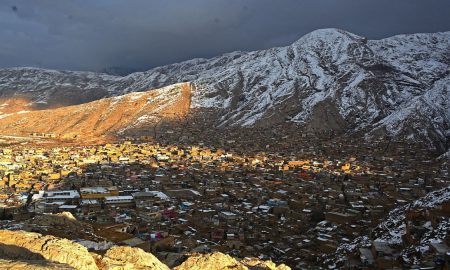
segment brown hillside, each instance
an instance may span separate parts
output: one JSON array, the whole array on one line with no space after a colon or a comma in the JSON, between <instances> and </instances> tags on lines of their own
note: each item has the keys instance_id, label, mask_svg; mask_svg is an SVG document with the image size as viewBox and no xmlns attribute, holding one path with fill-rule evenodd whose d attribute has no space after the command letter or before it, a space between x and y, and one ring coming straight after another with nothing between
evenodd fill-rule
<instances>
[{"instance_id":1,"label":"brown hillside","mask_svg":"<svg viewBox=\"0 0 450 270\"><path fill-rule=\"evenodd\" d=\"M0 116L0 134L7 135L28 135L32 133L52 133L64 138L95 138L120 134L129 129L140 128L156 123L162 119L179 119L185 117L189 111L191 99L191 87L189 83L181 83L145 92L137 92L121 96L103 99L84 104L44 110L26 111L27 110L17 111L16 107L13 112L8 111L9 104L5 105ZM15 107L25 103L17 101L15 103L9 102Z\"/></svg>"}]
</instances>

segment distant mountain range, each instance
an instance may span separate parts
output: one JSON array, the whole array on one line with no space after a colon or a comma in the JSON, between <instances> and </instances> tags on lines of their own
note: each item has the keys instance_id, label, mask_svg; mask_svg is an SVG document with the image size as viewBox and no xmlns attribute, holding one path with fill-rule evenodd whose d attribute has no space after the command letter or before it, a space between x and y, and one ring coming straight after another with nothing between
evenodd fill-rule
<instances>
[{"instance_id":1,"label":"distant mountain range","mask_svg":"<svg viewBox=\"0 0 450 270\"><path fill-rule=\"evenodd\" d=\"M124 76L137 72L142 70L140 70L131 68L119 67L107 67L109 68L105 68L99 71L100 73L104 73L109 75L120 76Z\"/></svg>"},{"instance_id":2,"label":"distant mountain range","mask_svg":"<svg viewBox=\"0 0 450 270\"><path fill-rule=\"evenodd\" d=\"M427 142L441 152L449 151L450 138L450 32L425 34L400 35L380 40L371 40L337 29L323 29L307 34L289 46L251 52L234 52L210 59L197 59L156 68L143 72L133 73L123 77L89 72L59 71L31 68L12 68L0 70L0 119L0 125L9 118L20 113L22 118L26 117L27 111L58 108L71 105L77 105L105 98L155 89L187 81L192 92L190 108L199 111L206 109L216 111L215 126L269 127L274 124L289 122L311 132L356 135L369 139L378 137L403 138ZM33 130L32 123L26 121L24 130ZM1 133L8 133L4 128L0 128Z\"/></svg>"}]
</instances>

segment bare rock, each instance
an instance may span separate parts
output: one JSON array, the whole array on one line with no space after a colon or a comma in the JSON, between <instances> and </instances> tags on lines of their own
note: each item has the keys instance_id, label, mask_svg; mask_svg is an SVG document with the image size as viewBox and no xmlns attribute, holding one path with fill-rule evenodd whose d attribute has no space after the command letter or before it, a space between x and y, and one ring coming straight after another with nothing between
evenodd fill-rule
<instances>
[{"instance_id":1,"label":"bare rock","mask_svg":"<svg viewBox=\"0 0 450 270\"><path fill-rule=\"evenodd\" d=\"M47 214L37 215L28 221L27 220L26 226L23 230L38 232L43 234L47 234L63 238L67 238L72 240L77 239L90 239L94 237L93 230L92 226L87 223L79 221L69 212L63 212L56 214Z\"/></svg>"},{"instance_id":2,"label":"bare rock","mask_svg":"<svg viewBox=\"0 0 450 270\"><path fill-rule=\"evenodd\" d=\"M133 269L140 270L169 270L169 267L159 261L155 256L150 253L146 253L146 252L139 248L134 248L126 246L114 246L108 250L101 260L100 264L102 269L109 270L129 270Z\"/></svg>"},{"instance_id":3,"label":"bare rock","mask_svg":"<svg viewBox=\"0 0 450 270\"><path fill-rule=\"evenodd\" d=\"M46 236L36 233L21 231L0 230L0 254L4 257L19 260L36 260L49 261L66 264L76 269L91 270L97 270L98 268L94 260L86 248L81 245L66 239L57 238L53 236Z\"/></svg>"},{"instance_id":4,"label":"bare rock","mask_svg":"<svg viewBox=\"0 0 450 270\"><path fill-rule=\"evenodd\" d=\"M61 212L63 213L53 214L49 214L39 215L33 218L31 221L34 224L42 226L62 226L67 228L68 225L69 229L82 226L83 223L79 222L70 212Z\"/></svg>"},{"instance_id":5,"label":"bare rock","mask_svg":"<svg viewBox=\"0 0 450 270\"><path fill-rule=\"evenodd\" d=\"M271 261L267 260L268 261L263 261L256 258L247 258L245 259L240 261L243 265L247 266L250 270L290 270L292 269L284 264L277 265Z\"/></svg>"},{"instance_id":6,"label":"bare rock","mask_svg":"<svg viewBox=\"0 0 450 270\"><path fill-rule=\"evenodd\" d=\"M219 252L217 252L210 254L198 254L200 253L193 254L184 262L180 266L173 268L176 270L248 270L248 268L230 256Z\"/></svg>"},{"instance_id":7,"label":"bare rock","mask_svg":"<svg viewBox=\"0 0 450 270\"><path fill-rule=\"evenodd\" d=\"M20 231L0 230L0 269L35 270L59 269L102 270L171 270L168 266L158 260L155 256L140 249L126 246L114 246L107 250L103 256L96 253L91 253L83 246L70 240L47 235L43 235L32 232ZM246 259L240 262L228 255L218 252L208 254L193 253L180 265L174 268L174 270L266 270L289 270L291 269L283 264L278 266L270 261L263 261L256 259ZM71 220L70 216L65 216L64 219Z\"/></svg>"},{"instance_id":8,"label":"bare rock","mask_svg":"<svg viewBox=\"0 0 450 270\"><path fill-rule=\"evenodd\" d=\"M31 261L31 260L27 261L7 260L0 259L0 265L2 269L17 270L21 270L25 269L30 270L72 270L76 268L71 267L66 264L56 263L46 261L38 260Z\"/></svg>"}]
</instances>

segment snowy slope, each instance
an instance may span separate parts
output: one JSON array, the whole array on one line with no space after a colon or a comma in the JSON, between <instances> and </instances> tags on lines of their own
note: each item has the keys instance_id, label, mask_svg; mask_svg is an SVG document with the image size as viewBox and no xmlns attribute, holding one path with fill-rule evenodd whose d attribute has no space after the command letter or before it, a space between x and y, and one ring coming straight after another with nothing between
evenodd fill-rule
<instances>
[{"instance_id":1,"label":"snowy slope","mask_svg":"<svg viewBox=\"0 0 450 270\"><path fill-rule=\"evenodd\" d=\"M306 35L289 46L254 52L234 52L210 59L197 59L156 68L122 77L84 72L64 72L26 68L0 69L0 97L23 96L42 107L82 103L104 97L157 88L180 82L192 82L196 89L193 94L191 106L195 108L214 108L218 110L217 126L236 125L240 126L269 125L289 120L305 126L312 131L362 132L368 136L399 136L429 141L441 150L448 149L450 133L450 97L449 93L450 71L450 32L429 34L401 35L381 40L371 40L337 29L322 29Z\"/></svg>"},{"instance_id":2,"label":"snowy slope","mask_svg":"<svg viewBox=\"0 0 450 270\"><path fill-rule=\"evenodd\" d=\"M400 254L405 262L419 264L420 260L416 257L417 253L423 253L429 250L429 243L436 243L445 242L447 235L450 231L450 218L444 216L433 226L430 222L426 222L424 226L427 230L415 244L402 244L402 238L406 233L406 221L405 212L409 209L434 209L438 208L445 202L450 201L450 186L439 190L431 192L422 198L397 208L391 211L383 222L380 223L373 231L373 241L381 241L386 242L392 246L403 246L402 250ZM357 252L358 248L371 246L371 241L368 235L356 238L353 242L347 244L343 244L338 247L336 253L326 259L326 263L337 264L345 260L345 254Z\"/></svg>"}]
</instances>

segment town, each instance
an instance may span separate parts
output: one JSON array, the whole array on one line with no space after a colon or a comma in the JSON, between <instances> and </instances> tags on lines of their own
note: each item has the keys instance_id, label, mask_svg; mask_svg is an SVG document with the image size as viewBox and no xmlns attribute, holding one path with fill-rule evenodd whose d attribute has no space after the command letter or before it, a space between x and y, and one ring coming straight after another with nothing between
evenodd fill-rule
<instances>
[{"instance_id":1,"label":"town","mask_svg":"<svg viewBox=\"0 0 450 270\"><path fill-rule=\"evenodd\" d=\"M138 247L153 253L170 266L176 265L185 253L219 251L243 258L249 256L285 263L296 269L306 269L321 266L320 255L334 253L340 243L349 243L357 237L368 234L394 208L424 196L429 192L450 185L448 170L422 158L415 159L421 152L420 148L414 148L414 155L408 147L399 143L394 151L375 159L351 151L352 145L339 144L339 149L345 149L340 159L315 152L316 147L307 144L302 150L291 153L269 152L251 152L247 154L234 150L202 145L177 145L130 141L88 146L48 146L8 145L0 150L1 227L9 229L25 229L46 234L58 234L77 241L90 248L101 250L116 244ZM394 256L395 250L374 241L372 257L370 249L360 249L360 259L354 265L367 265L369 256L371 265L381 265L387 256ZM42 221L46 214L52 214L67 220L57 224L49 224ZM321 145L322 149L336 149L335 143ZM367 150L379 146L359 144ZM449 250L443 242L440 250ZM383 250L384 256L375 256Z\"/></svg>"}]
</instances>

